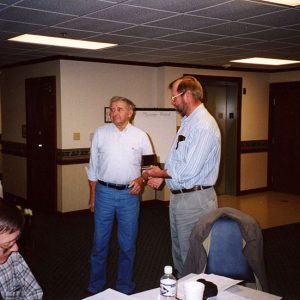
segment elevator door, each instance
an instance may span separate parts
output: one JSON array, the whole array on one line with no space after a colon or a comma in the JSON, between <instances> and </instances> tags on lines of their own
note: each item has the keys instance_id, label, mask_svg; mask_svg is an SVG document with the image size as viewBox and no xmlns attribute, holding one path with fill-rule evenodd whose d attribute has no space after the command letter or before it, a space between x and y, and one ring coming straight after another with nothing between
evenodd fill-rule
<instances>
[{"instance_id":1,"label":"elevator door","mask_svg":"<svg viewBox=\"0 0 300 300\"><path fill-rule=\"evenodd\" d=\"M205 105L210 113L214 116L219 126L221 134L221 158L219 176L215 188L218 195L223 194L236 195L238 192L238 181L237 179L239 166L238 153L237 149L239 137L238 125L240 121L240 114L239 109L241 85L241 78L233 78L206 76L195 76L201 83L204 89Z\"/></svg>"}]
</instances>

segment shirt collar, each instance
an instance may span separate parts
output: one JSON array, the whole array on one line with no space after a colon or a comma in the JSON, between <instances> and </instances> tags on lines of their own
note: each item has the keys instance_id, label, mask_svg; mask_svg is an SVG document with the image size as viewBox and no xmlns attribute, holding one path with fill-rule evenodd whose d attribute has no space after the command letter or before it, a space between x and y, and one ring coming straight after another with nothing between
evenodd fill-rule
<instances>
[{"instance_id":1,"label":"shirt collar","mask_svg":"<svg viewBox=\"0 0 300 300\"><path fill-rule=\"evenodd\" d=\"M201 103L196 109L194 109L192 113L188 116L184 116L182 120L182 123L185 123L191 121L194 117L196 115L201 111L203 111L205 107L204 104L205 103Z\"/></svg>"}]
</instances>

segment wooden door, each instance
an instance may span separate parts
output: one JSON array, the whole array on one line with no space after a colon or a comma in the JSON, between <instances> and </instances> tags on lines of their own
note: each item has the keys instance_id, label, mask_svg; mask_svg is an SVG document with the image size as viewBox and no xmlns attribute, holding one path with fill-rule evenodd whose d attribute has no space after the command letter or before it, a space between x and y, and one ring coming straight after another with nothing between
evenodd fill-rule
<instances>
[{"instance_id":1,"label":"wooden door","mask_svg":"<svg viewBox=\"0 0 300 300\"><path fill-rule=\"evenodd\" d=\"M275 83L270 85L270 110L269 139L271 142L270 148L268 176L270 188L275 191L289 193L293 193L300 194L300 186L299 182L300 174L300 94L300 82L292 82L288 83Z\"/></svg>"},{"instance_id":2,"label":"wooden door","mask_svg":"<svg viewBox=\"0 0 300 300\"><path fill-rule=\"evenodd\" d=\"M26 91L26 119L27 151L27 197L30 204L39 211L52 211L56 210L56 198L57 193L56 170L56 83L54 75L53 77L46 77L26 79L25 85Z\"/></svg>"}]
</instances>

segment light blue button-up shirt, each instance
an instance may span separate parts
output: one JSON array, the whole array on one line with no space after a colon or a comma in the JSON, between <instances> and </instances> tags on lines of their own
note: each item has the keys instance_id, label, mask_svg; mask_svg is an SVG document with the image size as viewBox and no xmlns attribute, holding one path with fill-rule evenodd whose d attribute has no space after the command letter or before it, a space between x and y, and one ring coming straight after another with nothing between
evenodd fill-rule
<instances>
[{"instance_id":1,"label":"light blue button-up shirt","mask_svg":"<svg viewBox=\"0 0 300 300\"><path fill-rule=\"evenodd\" d=\"M202 102L189 116L182 119L182 124L174 141L165 163L165 168L172 179L167 179L166 182L169 188L175 190L185 188L187 189L197 185L210 186L214 185L218 177L221 149L221 138L220 131L215 119L210 114Z\"/></svg>"}]
</instances>

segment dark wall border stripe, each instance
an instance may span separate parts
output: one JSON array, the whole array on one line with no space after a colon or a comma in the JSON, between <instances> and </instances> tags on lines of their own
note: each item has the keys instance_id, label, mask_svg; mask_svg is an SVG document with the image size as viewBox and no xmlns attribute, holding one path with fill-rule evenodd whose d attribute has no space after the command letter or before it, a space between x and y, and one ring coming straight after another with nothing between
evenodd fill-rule
<instances>
[{"instance_id":1,"label":"dark wall border stripe","mask_svg":"<svg viewBox=\"0 0 300 300\"><path fill-rule=\"evenodd\" d=\"M76 149L58 149L56 150L57 154L57 164L62 165L89 163L90 149L88 148L78 148ZM27 145L23 143L7 141L2 141L2 150L1 148L2 153L21 157L27 157Z\"/></svg>"},{"instance_id":2,"label":"dark wall border stripe","mask_svg":"<svg viewBox=\"0 0 300 300\"><path fill-rule=\"evenodd\" d=\"M89 162L90 150L89 148L79 148L77 149L58 149L57 152L57 164L62 165L80 164Z\"/></svg>"},{"instance_id":3,"label":"dark wall border stripe","mask_svg":"<svg viewBox=\"0 0 300 300\"><path fill-rule=\"evenodd\" d=\"M247 141L241 141L240 144L240 153L249 153L264 152L268 152L269 150L269 141L267 140L251 140Z\"/></svg>"},{"instance_id":4,"label":"dark wall border stripe","mask_svg":"<svg viewBox=\"0 0 300 300\"><path fill-rule=\"evenodd\" d=\"M57 149L57 164L62 165L79 164L88 163L90 154L90 148L78 148L76 149ZM269 150L269 140L252 140L250 141L240 141L240 153L247 153L268 152ZM2 153L23 157L27 157L27 149L26 144L17 142L2 141Z\"/></svg>"}]
</instances>

